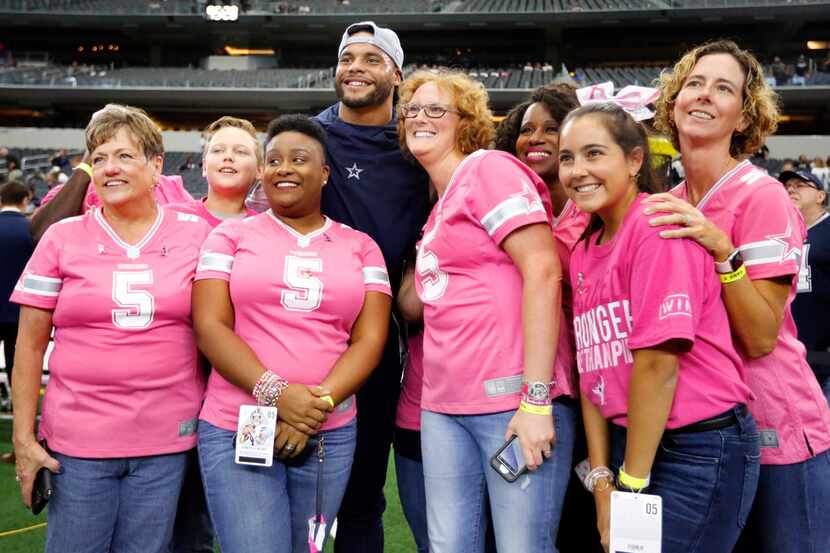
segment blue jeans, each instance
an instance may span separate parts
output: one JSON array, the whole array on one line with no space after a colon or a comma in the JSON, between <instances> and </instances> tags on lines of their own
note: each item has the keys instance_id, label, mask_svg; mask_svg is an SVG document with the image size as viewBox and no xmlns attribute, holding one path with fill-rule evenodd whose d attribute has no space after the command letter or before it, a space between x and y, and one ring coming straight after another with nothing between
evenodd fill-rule
<instances>
[{"instance_id":1,"label":"blue jeans","mask_svg":"<svg viewBox=\"0 0 830 553\"><path fill-rule=\"evenodd\" d=\"M428 541L426 511L426 502L422 463L396 453L395 458L396 473L399 496L404 515L411 530L416 544L418 553L428 553Z\"/></svg>"},{"instance_id":2,"label":"blue jeans","mask_svg":"<svg viewBox=\"0 0 830 553\"><path fill-rule=\"evenodd\" d=\"M421 432L430 553L482 553L485 547L486 521L484 502L489 499L497 549L501 553L525 553L529 551L554 551L562 505L570 471L576 419L575 408L557 401L554 405L556 441L552 456L535 471L522 476L515 483L508 483L490 467L490 457L503 445L506 428L515 412L511 411L481 415L446 415L423 410Z\"/></svg>"},{"instance_id":3,"label":"blue jeans","mask_svg":"<svg viewBox=\"0 0 830 553\"><path fill-rule=\"evenodd\" d=\"M830 525L827 520L827 515L830 510L830 451L825 451L804 462L785 465L762 465L756 499L746 529L734 551L749 553L824 553L830 551Z\"/></svg>"},{"instance_id":4,"label":"blue jeans","mask_svg":"<svg viewBox=\"0 0 830 553\"><path fill-rule=\"evenodd\" d=\"M664 553L729 553L734 546L745 524L755 496L759 476L760 454L759 434L751 414L744 407L733 409L738 422L723 429L700 432L663 435L652 467L649 493L661 496L663 501L662 549ZM612 468L617 472L625 456L626 429L611 424Z\"/></svg>"},{"instance_id":5,"label":"blue jeans","mask_svg":"<svg viewBox=\"0 0 830 553\"><path fill-rule=\"evenodd\" d=\"M824 378L819 378L819 382L826 399L828 400L828 403L830 403L830 377L822 377Z\"/></svg>"},{"instance_id":6,"label":"blue jeans","mask_svg":"<svg viewBox=\"0 0 830 553\"><path fill-rule=\"evenodd\" d=\"M201 478L197 450L194 448L187 452L187 467L180 495L169 553L214 553L214 538Z\"/></svg>"},{"instance_id":7,"label":"blue jeans","mask_svg":"<svg viewBox=\"0 0 830 553\"><path fill-rule=\"evenodd\" d=\"M234 432L222 429L199 420L199 457L208 506L216 535L223 553L308 553L308 520L315 515L318 467L317 446L320 436L324 437L325 457L323 468L322 512L330 529L338 510L344 493L353 461L356 430L354 421L343 427L321 433L309 440L305 450L298 458L283 462L275 459L272 467L259 467L235 464L234 459Z\"/></svg>"},{"instance_id":8,"label":"blue jeans","mask_svg":"<svg viewBox=\"0 0 830 553\"><path fill-rule=\"evenodd\" d=\"M115 459L84 459L51 452L61 465L61 473L52 475L53 494L49 504L45 553L100 553L104 552L131 553L160 553L166 551L171 538L177 503L186 465L186 453Z\"/></svg>"}]
</instances>

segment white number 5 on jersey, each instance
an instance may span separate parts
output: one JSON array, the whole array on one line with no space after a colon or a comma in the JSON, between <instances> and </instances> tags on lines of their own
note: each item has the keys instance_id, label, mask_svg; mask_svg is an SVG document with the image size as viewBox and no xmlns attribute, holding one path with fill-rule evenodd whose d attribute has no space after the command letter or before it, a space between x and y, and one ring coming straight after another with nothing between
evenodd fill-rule
<instances>
[{"instance_id":1,"label":"white number 5 on jersey","mask_svg":"<svg viewBox=\"0 0 830 553\"><path fill-rule=\"evenodd\" d=\"M316 310L321 305L323 289L323 282L312 273L321 273L323 269L322 259L316 258L306 258L287 255L285 259L284 274L284 283L291 289L281 291L281 303L287 310L308 312Z\"/></svg>"},{"instance_id":2,"label":"white number 5 on jersey","mask_svg":"<svg viewBox=\"0 0 830 553\"><path fill-rule=\"evenodd\" d=\"M434 252L428 250L427 246L434 240L440 220L433 228L433 229L425 234L418 250L416 261L416 271L421 277L423 301L433 301L438 299L443 296L447 288L449 279L448 274L440 269L438 258Z\"/></svg>"},{"instance_id":3,"label":"white number 5 on jersey","mask_svg":"<svg viewBox=\"0 0 830 553\"><path fill-rule=\"evenodd\" d=\"M154 296L147 290L134 289L134 286L151 286L153 282L153 273L151 269L142 271L113 271L112 299L120 308L112 310L112 321L116 327L126 329L140 329L147 328L152 322L154 318Z\"/></svg>"}]
</instances>

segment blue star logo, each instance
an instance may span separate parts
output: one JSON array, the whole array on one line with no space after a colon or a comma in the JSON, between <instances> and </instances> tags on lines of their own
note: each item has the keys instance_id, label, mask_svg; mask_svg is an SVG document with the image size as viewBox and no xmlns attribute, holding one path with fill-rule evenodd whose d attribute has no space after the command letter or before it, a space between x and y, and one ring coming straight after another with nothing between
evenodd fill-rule
<instances>
[{"instance_id":1,"label":"blue star logo","mask_svg":"<svg viewBox=\"0 0 830 553\"><path fill-rule=\"evenodd\" d=\"M354 178L360 181L360 173L365 170L359 168L356 162L355 162L352 167L345 167L348 173L347 178L348 179Z\"/></svg>"}]
</instances>

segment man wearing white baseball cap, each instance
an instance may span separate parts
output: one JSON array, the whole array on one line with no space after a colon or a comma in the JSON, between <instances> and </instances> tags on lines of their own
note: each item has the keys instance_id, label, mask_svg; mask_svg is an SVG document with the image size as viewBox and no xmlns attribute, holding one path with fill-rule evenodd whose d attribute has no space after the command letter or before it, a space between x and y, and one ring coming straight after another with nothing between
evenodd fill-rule
<instances>
[{"instance_id":1,"label":"man wearing white baseball cap","mask_svg":"<svg viewBox=\"0 0 830 553\"><path fill-rule=\"evenodd\" d=\"M393 290L397 294L405 256L413 248L428 214L428 177L418 164L404 156L400 150L396 129L397 117L394 109L395 89L401 83L404 54L397 33L368 21L350 24L343 35L337 51L338 59L335 76L335 88L339 101L315 117L326 130L327 162L332 171L327 184L323 189L322 210L326 215L370 235L378 244L384 256ZM382 514L386 506L383 493L401 379L400 325L390 319L388 341L381 361L365 385L357 394L358 439L349 484L339 512L335 552L340 553L381 553L383 549Z\"/></svg>"}]
</instances>

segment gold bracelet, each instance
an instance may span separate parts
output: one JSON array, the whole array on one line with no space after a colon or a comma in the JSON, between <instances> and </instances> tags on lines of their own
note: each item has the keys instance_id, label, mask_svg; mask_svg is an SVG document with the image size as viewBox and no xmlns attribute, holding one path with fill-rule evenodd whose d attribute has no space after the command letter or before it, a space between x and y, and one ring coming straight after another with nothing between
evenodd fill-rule
<instances>
[{"instance_id":1,"label":"gold bracelet","mask_svg":"<svg viewBox=\"0 0 830 553\"><path fill-rule=\"evenodd\" d=\"M528 403L524 401L520 401L520 410L529 413L539 415L551 415L553 410L552 405L533 405Z\"/></svg>"},{"instance_id":2,"label":"gold bracelet","mask_svg":"<svg viewBox=\"0 0 830 553\"><path fill-rule=\"evenodd\" d=\"M76 165L75 169L79 169L83 171L88 175L91 180L92 178L92 167L88 164L83 162Z\"/></svg>"},{"instance_id":3,"label":"gold bracelet","mask_svg":"<svg viewBox=\"0 0 830 553\"><path fill-rule=\"evenodd\" d=\"M746 276L747 272L745 265L741 265L738 269L733 272L725 274L720 274L719 276L721 283L726 284L734 282L743 278Z\"/></svg>"}]
</instances>

